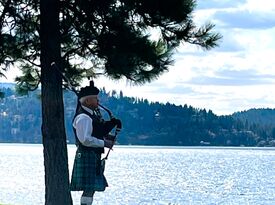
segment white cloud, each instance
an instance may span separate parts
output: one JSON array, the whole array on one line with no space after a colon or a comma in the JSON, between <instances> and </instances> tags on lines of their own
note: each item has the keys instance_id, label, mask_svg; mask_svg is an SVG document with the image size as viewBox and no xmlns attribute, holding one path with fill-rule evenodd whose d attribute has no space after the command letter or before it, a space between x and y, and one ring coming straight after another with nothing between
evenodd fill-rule
<instances>
[{"instance_id":1,"label":"white cloud","mask_svg":"<svg viewBox=\"0 0 275 205\"><path fill-rule=\"evenodd\" d=\"M238 10L228 11L218 11L214 14L213 18L217 21L221 23L224 27L230 28L251 29L266 29L271 28L275 26L275 13L271 11L262 12L258 11L254 11L244 10L236 9Z\"/></svg>"},{"instance_id":2,"label":"white cloud","mask_svg":"<svg viewBox=\"0 0 275 205\"><path fill-rule=\"evenodd\" d=\"M245 4L244 3L243 7L248 9L252 11L260 11L264 13L264 12L269 11L275 11L275 1L273 0L266 0L262 1L256 0L247 0Z\"/></svg>"},{"instance_id":3,"label":"white cloud","mask_svg":"<svg viewBox=\"0 0 275 205\"><path fill-rule=\"evenodd\" d=\"M207 10L211 9L215 9L232 8L232 7L234 8L239 6L246 2L245 0L240 0L236 1L230 0L197 0L197 9L207 9Z\"/></svg>"}]
</instances>

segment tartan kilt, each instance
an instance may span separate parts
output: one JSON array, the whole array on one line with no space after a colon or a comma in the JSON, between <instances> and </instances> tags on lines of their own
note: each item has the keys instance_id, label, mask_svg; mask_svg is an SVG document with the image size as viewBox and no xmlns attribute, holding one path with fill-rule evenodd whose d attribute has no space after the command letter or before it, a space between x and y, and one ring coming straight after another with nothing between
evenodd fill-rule
<instances>
[{"instance_id":1,"label":"tartan kilt","mask_svg":"<svg viewBox=\"0 0 275 205\"><path fill-rule=\"evenodd\" d=\"M104 191L105 189L108 185L107 181L103 173L103 168L105 168L101 166L101 154L90 150L81 150L78 148L76 152L73 169L72 174L71 183L70 187L71 191Z\"/></svg>"}]
</instances>

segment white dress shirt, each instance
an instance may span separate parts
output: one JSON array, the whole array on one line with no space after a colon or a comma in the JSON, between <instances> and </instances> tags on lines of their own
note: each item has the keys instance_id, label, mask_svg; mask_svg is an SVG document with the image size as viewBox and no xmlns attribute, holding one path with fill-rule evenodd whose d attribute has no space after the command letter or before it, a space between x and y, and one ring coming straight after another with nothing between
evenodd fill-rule
<instances>
[{"instance_id":1,"label":"white dress shirt","mask_svg":"<svg viewBox=\"0 0 275 205\"><path fill-rule=\"evenodd\" d=\"M104 140L99 139L93 136L92 137L93 128L92 124L93 120L86 114L82 113L78 115L77 115L74 120L73 122L73 126L76 130L76 133L77 137L81 143L85 146L90 147L104 147ZM93 115L93 110L90 109L84 106L81 107L88 112Z\"/></svg>"}]
</instances>

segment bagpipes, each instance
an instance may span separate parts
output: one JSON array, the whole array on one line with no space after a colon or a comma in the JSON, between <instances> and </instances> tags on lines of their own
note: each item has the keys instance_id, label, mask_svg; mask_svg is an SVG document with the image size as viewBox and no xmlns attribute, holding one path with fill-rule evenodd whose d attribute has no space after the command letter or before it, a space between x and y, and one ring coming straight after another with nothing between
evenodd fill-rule
<instances>
[{"instance_id":1,"label":"bagpipes","mask_svg":"<svg viewBox=\"0 0 275 205\"><path fill-rule=\"evenodd\" d=\"M121 130L122 128L122 124L121 120L115 118L110 110L104 106L100 104L98 104L102 109L108 113L109 117L111 122L115 124L115 131L113 135L112 134L108 134L112 139L113 142L115 142L118 134ZM68 86L67 88L73 92L79 97L78 92L75 88L70 82L68 78L62 73L54 61L53 63L52 61L51 66L55 68L62 78L66 82ZM108 158L110 152L112 148L113 147L109 148L107 153L105 157L101 160L101 164L103 169L102 171L104 172L105 162ZM100 111L98 108L97 112L100 113ZM90 81L90 86L92 82L93 83L94 82ZM79 107L79 104L78 105Z\"/></svg>"},{"instance_id":2,"label":"bagpipes","mask_svg":"<svg viewBox=\"0 0 275 205\"><path fill-rule=\"evenodd\" d=\"M104 106L100 104L98 104L99 106L100 107L108 113L110 120L111 121L115 122L115 130L114 135L109 134L115 143L118 134L121 130L122 128L122 124L121 120L115 118L110 110ZM109 148L109 149L106 155L103 159L107 160L110 152L112 148Z\"/></svg>"},{"instance_id":3,"label":"bagpipes","mask_svg":"<svg viewBox=\"0 0 275 205\"><path fill-rule=\"evenodd\" d=\"M111 137L115 140L112 141L115 142L118 134L121 130L122 129L122 125L121 120L114 118L114 117L111 111L102 105L100 103L99 106L107 112L110 118L110 120L111 120L115 119L116 121L116 126L114 135ZM105 157L102 160L101 158L100 175L104 175L103 174L105 170L105 167L106 161L108 158L110 152L112 148L109 148L107 153Z\"/></svg>"}]
</instances>

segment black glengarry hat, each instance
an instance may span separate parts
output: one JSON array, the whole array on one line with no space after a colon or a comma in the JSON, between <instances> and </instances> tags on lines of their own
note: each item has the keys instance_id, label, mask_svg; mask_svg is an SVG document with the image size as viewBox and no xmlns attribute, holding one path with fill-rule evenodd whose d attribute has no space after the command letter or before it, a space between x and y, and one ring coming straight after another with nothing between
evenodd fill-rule
<instances>
[{"instance_id":1,"label":"black glengarry hat","mask_svg":"<svg viewBox=\"0 0 275 205\"><path fill-rule=\"evenodd\" d=\"M93 95L97 95L99 94L99 90L98 88L94 86L94 82L92 81L90 81L90 85L82 88L80 90L78 93L78 97L79 99L86 96Z\"/></svg>"}]
</instances>

